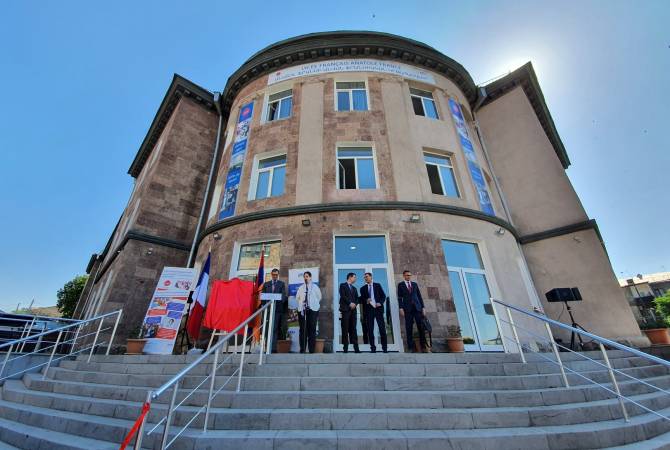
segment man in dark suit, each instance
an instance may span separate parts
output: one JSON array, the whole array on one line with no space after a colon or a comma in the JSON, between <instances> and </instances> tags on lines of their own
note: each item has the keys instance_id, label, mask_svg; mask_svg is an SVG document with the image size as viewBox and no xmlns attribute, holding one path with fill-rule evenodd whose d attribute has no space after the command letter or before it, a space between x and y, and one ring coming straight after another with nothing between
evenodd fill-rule
<instances>
[{"instance_id":1,"label":"man in dark suit","mask_svg":"<svg viewBox=\"0 0 670 450\"><path fill-rule=\"evenodd\" d=\"M408 350L412 352L416 352L413 337L413 326L415 321L417 326L420 342L422 352L430 352L426 341L425 332L423 324L424 312L424 304L418 284L415 282L411 281L412 273L406 269L403 273L404 281L399 283L397 289L397 293L400 309L400 315L405 318L406 337Z\"/></svg>"},{"instance_id":2,"label":"man in dark suit","mask_svg":"<svg viewBox=\"0 0 670 450\"><path fill-rule=\"evenodd\" d=\"M281 330L288 315L288 297L285 283L278 279L279 273L278 269L274 268L271 272L271 280L264 283L262 289L261 293L269 293L282 294L282 300L276 302L275 307L273 325L273 329L270 346L272 353L277 353L277 341ZM268 325L269 323L269 315L268 317Z\"/></svg>"},{"instance_id":3,"label":"man in dark suit","mask_svg":"<svg viewBox=\"0 0 670 450\"><path fill-rule=\"evenodd\" d=\"M346 282L339 285L339 310L341 314L341 333L344 353L348 353L348 348L350 341L353 345L355 353L360 353L356 328L357 312L356 308L359 302L357 290L353 284L356 280L356 275L353 273L348 273Z\"/></svg>"},{"instance_id":4,"label":"man in dark suit","mask_svg":"<svg viewBox=\"0 0 670 450\"><path fill-rule=\"evenodd\" d=\"M387 337L384 316L384 307L386 295L379 283L373 283L372 274L368 272L364 274L364 280L366 284L361 287L360 299L362 303L367 304L367 323L368 339L372 353L376 352L374 333L374 325L376 320L379 331L383 353L387 353Z\"/></svg>"}]
</instances>

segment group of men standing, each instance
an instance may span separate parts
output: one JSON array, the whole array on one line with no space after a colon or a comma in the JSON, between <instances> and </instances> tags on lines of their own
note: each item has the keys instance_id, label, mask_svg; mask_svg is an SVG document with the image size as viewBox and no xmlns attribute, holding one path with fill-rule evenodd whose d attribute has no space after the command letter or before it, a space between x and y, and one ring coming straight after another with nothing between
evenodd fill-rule
<instances>
[{"instance_id":1,"label":"group of men standing","mask_svg":"<svg viewBox=\"0 0 670 450\"><path fill-rule=\"evenodd\" d=\"M376 343L374 334L375 322L379 331L382 350L385 354L388 350L386 327L384 316L385 307L388 308L386 294L380 284L373 281L373 274L368 272L364 274L364 284L359 291L354 285L358 276L352 272L347 274L346 282L339 284L339 310L341 314L341 334L344 352L348 354L349 344L353 344L354 353L360 353L357 331L357 318L358 306L362 305L362 318L363 328L372 353L376 353ZM418 284L411 280L412 273L406 269L403 273L403 281L397 285L397 294L400 310L400 316L405 318L407 346L409 351L416 352L413 336L413 329L416 322L422 352L430 352L425 336L424 321L424 304ZM316 340L316 328L320 306L321 294L319 287L313 283L311 273L307 271L303 274L304 284L300 285L296 294L300 328L300 352L314 352ZM278 280L279 270L273 269L271 273L271 280L264 283L261 292L266 293L282 293L282 299L275 307L274 327L272 334L272 352L276 352L277 341L280 328L285 321L288 314L288 297L285 283Z\"/></svg>"}]
</instances>

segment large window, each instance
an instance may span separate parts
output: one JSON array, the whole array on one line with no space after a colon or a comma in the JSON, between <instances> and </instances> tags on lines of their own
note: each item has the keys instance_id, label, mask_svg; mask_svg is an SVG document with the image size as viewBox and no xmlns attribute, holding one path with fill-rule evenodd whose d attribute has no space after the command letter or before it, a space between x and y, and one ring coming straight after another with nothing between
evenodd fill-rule
<instances>
[{"instance_id":1,"label":"large window","mask_svg":"<svg viewBox=\"0 0 670 450\"><path fill-rule=\"evenodd\" d=\"M283 195L284 190L286 167L286 155L281 155L259 160L255 169L255 177L252 175L252 181L256 179L255 190L251 198L256 199L261 199Z\"/></svg>"},{"instance_id":2,"label":"large window","mask_svg":"<svg viewBox=\"0 0 670 450\"><path fill-rule=\"evenodd\" d=\"M266 122L267 122L290 117L292 112L292 88L287 90L270 95L268 99Z\"/></svg>"},{"instance_id":3,"label":"large window","mask_svg":"<svg viewBox=\"0 0 670 450\"><path fill-rule=\"evenodd\" d=\"M376 182L374 158L372 148L366 147L343 147L337 149L338 179L338 189L376 189Z\"/></svg>"},{"instance_id":4,"label":"large window","mask_svg":"<svg viewBox=\"0 0 670 450\"><path fill-rule=\"evenodd\" d=\"M270 271L274 268L279 268L280 263L281 241L269 241L241 245L235 267L236 269L232 275L245 280L255 281L257 275L261 252L262 248L264 253L265 282L271 278Z\"/></svg>"},{"instance_id":5,"label":"large window","mask_svg":"<svg viewBox=\"0 0 670 450\"><path fill-rule=\"evenodd\" d=\"M413 109L416 115L425 116L434 119L439 119L432 93L414 88L410 88L410 92Z\"/></svg>"},{"instance_id":6,"label":"large window","mask_svg":"<svg viewBox=\"0 0 670 450\"><path fill-rule=\"evenodd\" d=\"M453 165L450 157L431 153L424 153L424 159L426 166L432 193L452 197L460 197L454 175Z\"/></svg>"},{"instance_id":7,"label":"large window","mask_svg":"<svg viewBox=\"0 0 670 450\"><path fill-rule=\"evenodd\" d=\"M367 92L365 82L336 82L337 111L363 111L368 109L367 96Z\"/></svg>"}]
</instances>

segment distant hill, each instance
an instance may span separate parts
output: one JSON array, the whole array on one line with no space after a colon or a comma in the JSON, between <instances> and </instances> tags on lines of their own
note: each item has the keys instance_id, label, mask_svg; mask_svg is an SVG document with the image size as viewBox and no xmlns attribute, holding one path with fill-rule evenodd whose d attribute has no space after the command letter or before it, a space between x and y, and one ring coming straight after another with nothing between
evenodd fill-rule
<instances>
[{"instance_id":1,"label":"distant hill","mask_svg":"<svg viewBox=\"0 0 670 450\"><path fill-rule=\"evenodd\" d=\"M42 316L58 318L63 316L62 315L56 306L50 306L48 307L33 307L30 311L26 308L22 308L18 310L12 313L19 314L25 314Z\"/></svg>"}]
</instances>

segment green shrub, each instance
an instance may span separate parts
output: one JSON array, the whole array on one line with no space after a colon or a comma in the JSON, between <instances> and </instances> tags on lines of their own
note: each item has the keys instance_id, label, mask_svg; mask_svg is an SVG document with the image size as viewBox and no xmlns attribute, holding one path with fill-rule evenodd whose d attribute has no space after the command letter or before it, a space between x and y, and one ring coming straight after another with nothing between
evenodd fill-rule
<instances>
[{"instance_id":1,"label":"green shrub","mask_svg":"<svg viewBox=\"0 0 670 450\"><path fill-rule=\"evenodd\" d=\"M658 297L654 299L655 310L665 324L666 328L670 326L670 290L662 296Z\"/></svg>"}]
</instances>

